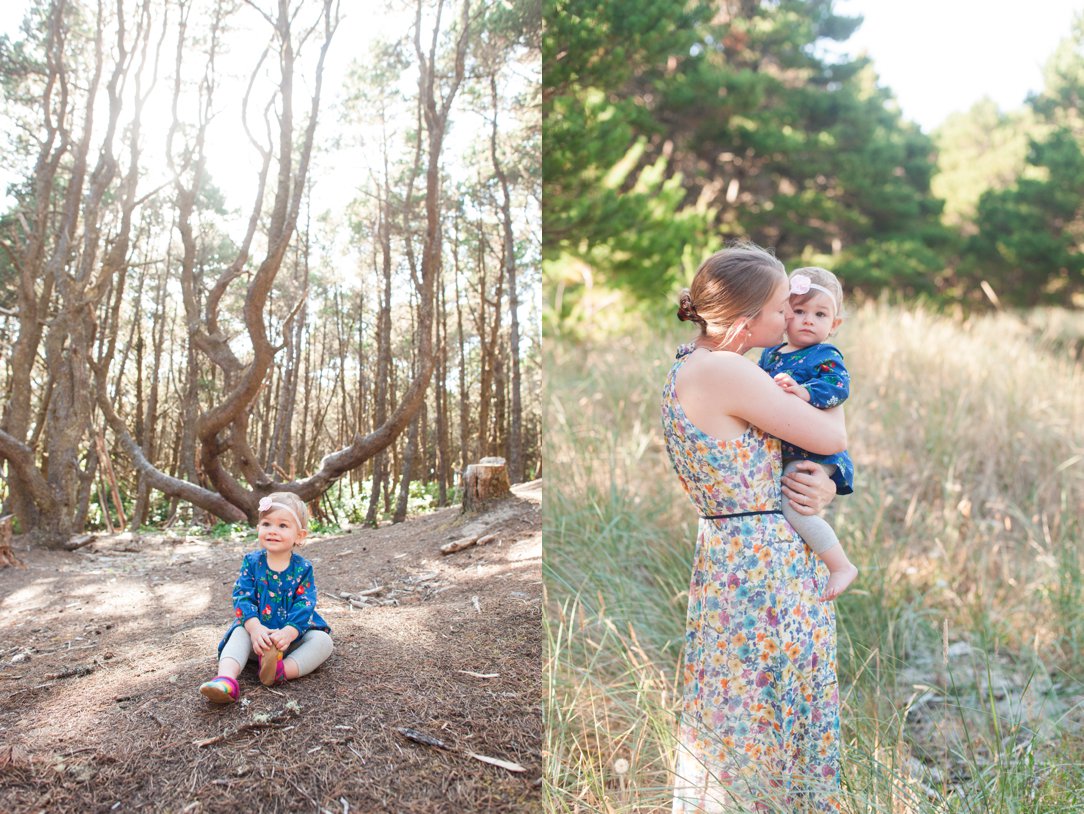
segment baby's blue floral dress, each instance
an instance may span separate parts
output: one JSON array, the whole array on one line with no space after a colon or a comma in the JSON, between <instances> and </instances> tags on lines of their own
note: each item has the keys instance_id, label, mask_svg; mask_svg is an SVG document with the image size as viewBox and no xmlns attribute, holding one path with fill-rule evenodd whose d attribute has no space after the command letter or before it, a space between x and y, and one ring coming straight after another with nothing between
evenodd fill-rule
<instances>
[{"instance_id":1,"label":"baby's blue floral dress","mask_svg":"<svg viewBox=\"0 0 1084 814\"><path fill-rule=\"evenodd\" d=\"M235 618L218 646L219 654L234 630L251 618L257 618L268 629L279 629L289 624L299 631L298 641L310 630L315 629L330 632L330 628L316 610L317 594L312 564L294 552L287 568L278 573L268 566L266 551L261 549L245 554L233 591L233 602Z\"/></svg>"},{"instance_id":2,"label":"baby's blue floral dress","mask_svg":"<svg viewBox=\"0 0 1084 814\"><path fill-rule=\"evenodd\" d=\"M684 346L666 381L662 403L663 430L671 462L700 517L690 586L683 668L683 691L673 812L746 811L822 812L839 810L839 699L836 672L835 618L832 604L818 601L828 571L780 514L781 441L752 426L735 440L717 440L690 423L676 397L675 376L690 352Z\"/></svg>"},{"instance_id":3,"label":"baby's blue floral dress","mask_svg":"<svg viewBox=\"0 0 1084 814\"><path fill-rule=\"evenodd\" d=\"M850 377L845 366L842 353L834 346L828 343L822 343L785 353L780 350L785 345L778 345L764 350L759 361L759 366L773 376L781 372L789 374L797 383L805 387L810 395L810 404L820 409L826 409L841 404L849 397ZM831 476L837 487L837 494L845 495L853 492L854 471L853 462L846 451L831 455L817 455L783 441L783 460L803 459L837 467Z\"/></svg>"}]
</instances>

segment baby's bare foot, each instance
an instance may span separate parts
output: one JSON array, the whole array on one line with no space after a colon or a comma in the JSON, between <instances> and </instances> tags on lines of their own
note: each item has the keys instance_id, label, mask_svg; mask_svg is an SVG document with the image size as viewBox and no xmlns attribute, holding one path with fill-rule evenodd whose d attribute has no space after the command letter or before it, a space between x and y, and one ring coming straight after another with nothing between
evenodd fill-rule
<instances>
[{"instance_id":1,"label":"baby's bare foot","mask_svg":"<svg viewBox=\"0 0 1084 814\"><path fill-rule=\"evenodd\" d=\"M845 591L858 575L858 569L852 564L848 563L846 567L838 571L831 572L820 601L825 602L834 600Z\"/></svg>"}]
</instances>

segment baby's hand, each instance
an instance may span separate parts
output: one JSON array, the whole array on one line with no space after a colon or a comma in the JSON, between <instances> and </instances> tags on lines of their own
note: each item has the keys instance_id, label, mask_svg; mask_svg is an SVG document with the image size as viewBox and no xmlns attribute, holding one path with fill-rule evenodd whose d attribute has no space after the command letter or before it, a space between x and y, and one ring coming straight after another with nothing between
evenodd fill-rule
<instances>
[{"instance_id":1,"label":"baby's hand","mask_svg":"<svg viewBox=\"0 0 1084 814\"><path fill-rule=\"evenodd\" d=\"M810 402L810 396L808 391L804 386L800 385L787 373L777 373L773 380L786 392L797 396L807 402Z\"/></svg>"},{"instance_id":2,"label":"baby's hand","mask_svg":"<svg viewBox=\"0 0 1084 814\"><path fill-rule=\"evenodd\" d=\"M270 632L270 638L275 647L281 651L285 651L289 646L298 636L298 631L293 626L287 626Z\"/></svg>"},{"instance_id":3,"label":"baby's hand","mask_svg":"<svg viewBox=\"0 0 1084 814\"><path fill-rule=\"evenodd\" d=\"M251 637L253 651L258 655L261 655L272 647L271 630L267 628L257 620L251 619L244 627Z\"/></svg>"}]
</instances>

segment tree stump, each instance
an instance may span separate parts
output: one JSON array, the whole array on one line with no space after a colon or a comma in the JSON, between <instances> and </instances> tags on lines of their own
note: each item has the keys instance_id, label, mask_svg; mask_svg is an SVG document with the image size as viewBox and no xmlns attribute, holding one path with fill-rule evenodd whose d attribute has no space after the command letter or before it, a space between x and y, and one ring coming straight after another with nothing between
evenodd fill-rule
<instances>
[{"instance_id":1,"label":"tree stump","mask_svg":"<svg viewBox=\"0 0 1084 814\"><path fill-rule=\"evenodd\" d=\"M11 549L14 515L10 514L0 518L0 567L16 566L22 567L23 563L17 559Z\"/></svg>"},{"instance_id":2,"label":"tree stump","mask_svg":"<svg viewBox=\"0 0 1084 814\"><path fill-rule=\"evenodd\" d=\"M505 459L498 457L482 458L478 463L467 466L463 474L463 512L478 511L486 502L510 495L510 482Z\"/></svg>"}]
</instances>

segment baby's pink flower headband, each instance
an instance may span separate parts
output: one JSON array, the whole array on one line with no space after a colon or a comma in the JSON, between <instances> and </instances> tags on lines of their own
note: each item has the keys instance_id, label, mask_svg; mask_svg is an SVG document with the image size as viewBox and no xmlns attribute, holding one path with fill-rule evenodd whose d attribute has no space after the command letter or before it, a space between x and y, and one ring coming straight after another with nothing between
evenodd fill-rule
<instances>
[{"instance_id":1,"label":"baby's pink flower headband","mask_svg":"<svg viewBox=\"0 0 1084 814\"><path fill-rule=\"evenodd\" d=\"M827 288L818 284L812 282L811 278L802 274L795 274L790 279L790 295L803 295L809 292L811 289L820 291L828 295L835 301L835 294Z\"/></svg>"},{"instance_id":2,"label":"baby's pink flower headband","mask_svg":"<svg viewBox=\"0 0 1084 814\"><path fill-rule=\"evenodd\" d=\"M259 501L258 508L259 513L263 513L269 511L273 508L278 508L287 511L294 518L299 530L304 530L304 527L294 509L283 503L272 500L269 496L265 496Z\"/></svg>"}]
</instances>

